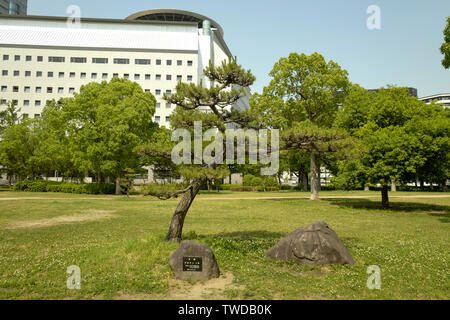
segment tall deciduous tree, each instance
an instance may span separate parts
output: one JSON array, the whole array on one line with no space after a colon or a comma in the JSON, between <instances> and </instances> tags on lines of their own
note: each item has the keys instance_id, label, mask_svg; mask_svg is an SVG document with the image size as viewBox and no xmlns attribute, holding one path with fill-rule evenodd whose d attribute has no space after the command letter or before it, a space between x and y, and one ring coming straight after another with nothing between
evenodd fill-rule
<instances>
[{"instance_id":1,"label":"tall deciduous tree","mask_svg":"<svg viewBox=\"0 0 450 320\"><path fill-rule=\"evenodd\" d=\"M444 42L442 45L440 49L442 54L444 55L444 59L442 61L443 66L447 69L450 68L450 17L448 17L447 20L447 25L444 30Z\"/></svg>"},{"instance_id":2,"label":"tall deciduous tree","mask_svg":"<svg viewBox=\"0 0 450 320\"><path fill-rule=\"evenodd\" d=\"M140 159L138 154L134 151L136 147L148 142L157 126L152 120L155 110L156 100L152 94L144 91L137 83L125 79L113 78L110 82L90 83L81 87L80 92L75 94L73 98L60 99L58 105L50 107L45 110L49 117L62 128L58 135L63 135L71 154L71 160L76 168L82 172L92 172L100 183L106 177L112 178L116 183L116 193L120 195L120 179L127 174L127 169L138 171L140 167Z\"/></svg>"},{"instance_id":3,"label":"tall deciduous tree","mask_svg":"<svg viewBox=\"0 0 450 320\"><path fill-rule=\"evenodd\" d=\"M254 96L254 108L268 118L271 125L290 131L284 135L284 148L291 150L305 150L310 153L311 200L319 200L320 180L320 158L326 153L337 152L339 143L332 146L333 141L345 141L345 134L330 131L336 114L339 107L343 102L348 92L350 85L347 71L342 69L338 64L333 61L326 62L323 56L317 53L310 55L291 53L288 57L280 59L275 65L270 73L272 80L261 96Z\"/></svg>"},{"instance_id":4,"label":"tall deciduous tree","mask_svg":"<svg viewBox=\"0 0 450 320\"><path fill-rule=\"evenodd\" d=\"M367 182L382 185L382 204L386 209L389 205L388 185L393 182L411 182L419 178L437 182L441 184L448 179L449 137L450 118L442 106L425 104L409 94L408 89L404 88L390 87L373 92L369 92L362 88L354 86L336 118L336 125L347 130L360 139L359 150L361 154L360 159L355 159L341 163L338 182L344 185L353 186Z\"/></svg>"},{"instance_id":5,"label":"tall deciduous tree","mask_svg":"<svg viewBox=\"0 0 450 320\"><path fill-rule=\"evenodd\" d=\"M245 71L235 60L224 62L219 66L215 66L211 63L203 72L212 84L211 88L191 83L178 83L175 94L163 96L167 102L178 106L171 118L171 125L173 129L187 129L192 133L194 126L194 121L202 121L204 131L214 128L224 133L229 124L240 124L244 129L249 120L247 110L238 110L231 107L247 94L246 88L253 84L255 78L250 71ZM183 228L186 215L203 184L210 180L220 179L230 175L226 164L221 165L209 164L203 159L201 164L179 165L179 172L187 181L186 189L170 192L149 192L148 194L165 199L182 195L181 200L172 218L166 240L176 242L181 241ZM146 159L159 158L170 159L172 145L168 144L154 143L140 150L142 154ZM208 109L208 113L198 111L202 107Z\"/></svg>"}]
</instances>

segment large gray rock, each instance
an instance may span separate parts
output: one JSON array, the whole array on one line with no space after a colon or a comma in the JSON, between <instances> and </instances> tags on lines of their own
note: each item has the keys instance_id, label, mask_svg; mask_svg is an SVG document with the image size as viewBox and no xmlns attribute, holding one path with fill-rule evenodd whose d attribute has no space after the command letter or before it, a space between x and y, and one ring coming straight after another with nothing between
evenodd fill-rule
<instances>
[{"instance_id":1,"label":"large gray rock","mask_svg":"<svg viewBox=\"0 0 450 320\"><path fill-rule=\"evenodd\" d=\"M354 266L354 261L348 250L344 245L337 235L325 222L320 221L311 225L299 229L293 232L276 245L266 252L266 257L275 259L296 261L302 264L311 265L349 264Z\"/></svg>"},{"instance_id":2,"label":"large gray rock","mask_svg":"<svg viewBox=\"0 0 450 320\"><path fill-rule=\"evenodd\" d=\"M220 271L216 259L212 250L210 247L204 244L200 244L190 241L183 241L170 257L170 261L169 263L173 271L177 278L183 280L204 281L220 277Z\"/></svg>"}]
</instances>

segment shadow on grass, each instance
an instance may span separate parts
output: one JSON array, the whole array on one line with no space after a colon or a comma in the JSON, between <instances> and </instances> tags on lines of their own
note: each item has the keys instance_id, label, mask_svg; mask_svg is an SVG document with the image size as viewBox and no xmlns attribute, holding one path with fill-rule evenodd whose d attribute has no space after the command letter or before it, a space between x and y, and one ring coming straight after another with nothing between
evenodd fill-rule
<instances>
[{"instance_id":1,"label":"shadow on grass","mask_svg":"<svg viewBox=\"0 0 450 320\"><path fill-rule=\"evenodd\" d=\"M386 209L386 211L418 212L421 212L431 216L438 217L441 222L446 223L450 223L450 206L420 203L404 202L391 202L389 209ZM332 205L342 207L349 207L357 209L378 210L383 210L382 206L380 201L373 201L365 199L327 199Z\"/></svg>"},{"instance_id":2,"label":"shadow on grass","mask_svg":"<svg viewBox=\"0 0 450 320\"><path fill-rule=\"evenodd\" d=\"M271 241L278 240L287 235L286 233L265 231L261 230L256 231L241 231L222 233L213 234L199 235L195 234L195 232L190 232L186 234L183 238L183 240L192 240L209 238L213 239L240 240L267 240Z\"/></svg>"}]
</instances>

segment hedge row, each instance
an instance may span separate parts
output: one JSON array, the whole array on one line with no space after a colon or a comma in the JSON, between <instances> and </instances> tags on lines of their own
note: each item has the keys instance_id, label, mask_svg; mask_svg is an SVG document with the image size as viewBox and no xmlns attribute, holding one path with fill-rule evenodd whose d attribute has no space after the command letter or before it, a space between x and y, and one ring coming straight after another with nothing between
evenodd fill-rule
<instances>
[{"instance_id":1,"label":"hedge row","mask_svg":"<svg viewBox=\"0 0 450 320\"><path fill-rule=\"evenodd\" d=\"M100 184L96 183L90 184L86 184L64 183L48 181L40 180L33 181L29 180L16 183L13 188L14 191L31 192L56 192L61 193L84 194L115 194L115 184Z\"/></svg>"}]
</instances>

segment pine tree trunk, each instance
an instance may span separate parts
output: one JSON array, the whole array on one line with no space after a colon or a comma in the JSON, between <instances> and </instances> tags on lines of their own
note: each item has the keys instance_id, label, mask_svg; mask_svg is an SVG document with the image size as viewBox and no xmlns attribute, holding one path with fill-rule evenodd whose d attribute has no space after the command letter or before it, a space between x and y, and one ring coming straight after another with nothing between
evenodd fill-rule
<instances>
[{"instance_id":1,"label":"pine tree trunk","mask_svg":"<svg viewBox=\"0 0 450 320\"><path fill-rule=\"evenodd\" d=\"M385 209L389 208L389 200L388 189L388 185L383 185L382 188L382 207Z\"/></svg>"},{"instance_id":2,"label":"pine tree trunk","mask_svg":"<svg viewBox=\"0 0 450 320\"><path fill-rule=\"evenodd\" d=\"M314 151L311 154L311 200L319 200L320 181L319 180L319 167L317 155Z\"/></svg>"},{"instance_id":3,"label":"pine tree trunk","mask_svg":"<svg viewBox=\"0 0 450 320\"><path fill-rule=\"evenodd\" d=\"M199 192L203 183L203 180L195 180L191 185L192 189L184 194L173 216L168 233L166 237L166 241L173 242L180 242L182 238L182 232L184 221L190 207L196 196Z\"/></svg>"}]
</instances>

